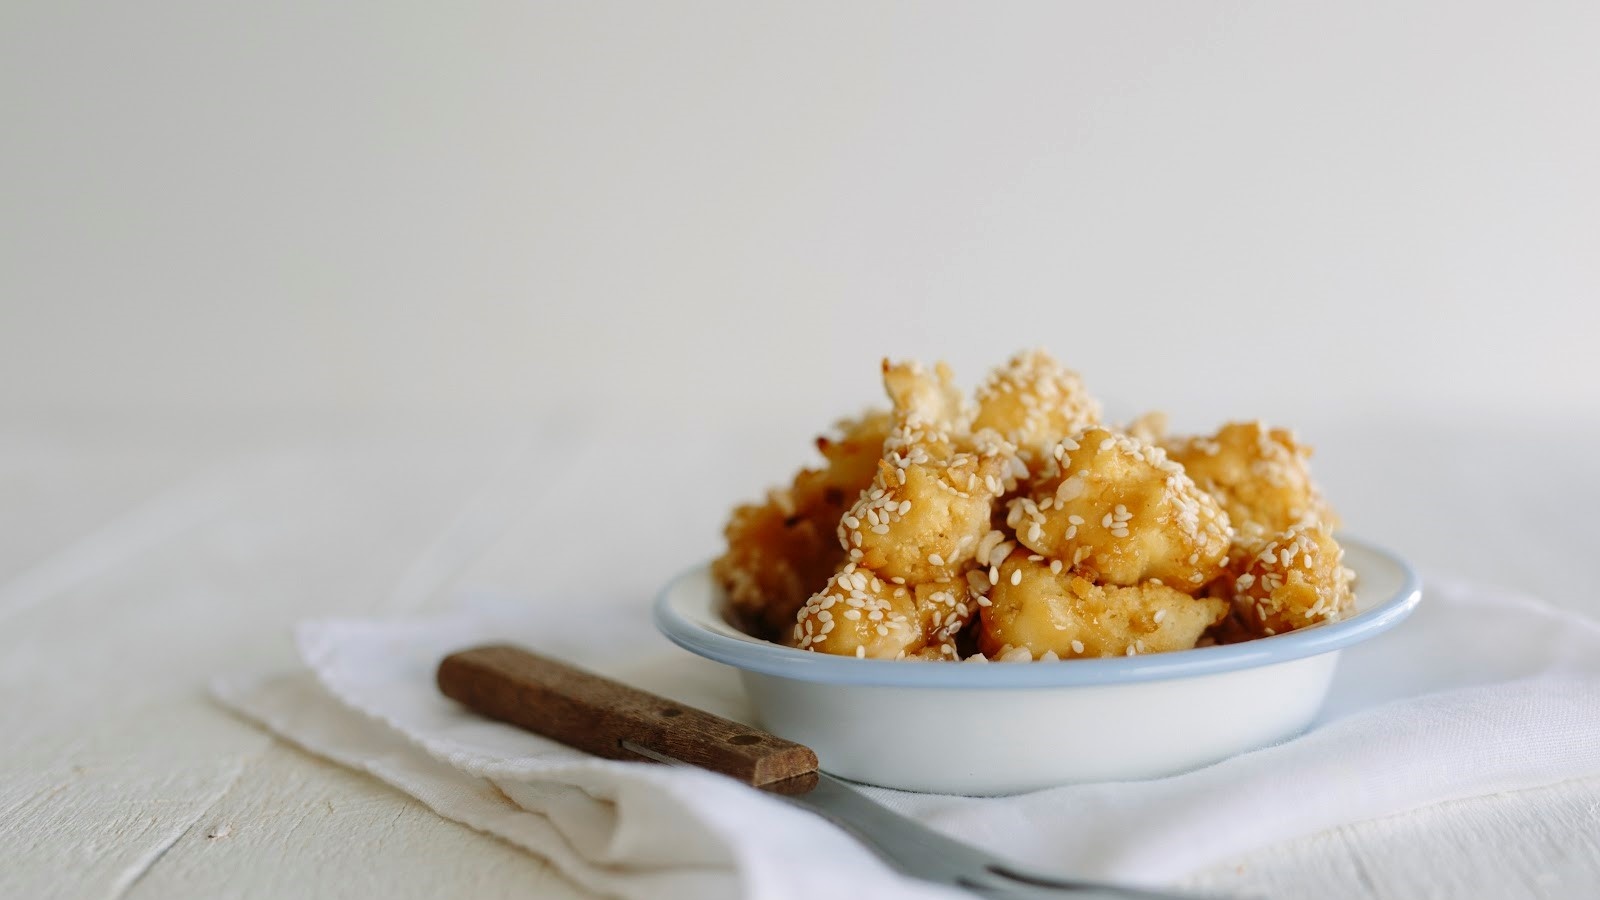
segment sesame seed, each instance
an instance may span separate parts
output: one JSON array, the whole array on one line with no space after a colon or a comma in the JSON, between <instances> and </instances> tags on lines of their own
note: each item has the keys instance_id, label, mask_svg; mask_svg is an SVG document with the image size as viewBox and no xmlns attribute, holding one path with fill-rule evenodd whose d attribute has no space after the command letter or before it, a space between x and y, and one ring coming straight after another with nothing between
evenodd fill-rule
<instances>
[{"instance_id":1,"label":"sesame seed","mask_svg":"<svg viewBox=\"0 0 1600 900\"><path fill-rule=\"evenodd\" d=\"M932 566L941 567L944 565L944 559L939 553L930 553L928 557L928 561Z\"/></svg>"},{"instance_id":2,"label":"sesame seed","mask_svg":"<svg viewBox=\"0 0 1600 900\"><path fill-rule=\"evenodd\" d=\"M1084 644L1079 640L1074 639L1071 643L1071 647L1074 653L1081 654L1084 652Z\"/></svg>"},{"instance_id":3,"label":"sesame seed","mask_svg":"<svg viewBox=\"0 0 1600 900\"><path fill-rule=\"evenodd\" d=\"M865 647L862 645L858 645L855 650L855 656L858 658L865 658Z\"/></svg>"},{"instance_id":4,"label":"sesame seed","mask_svg":"<svg viewBox=\"0 0 1600 900\"><path fill-rule=\"evenodd\" d=\"M1161 609L1156 612L1152 620L1156 623L1160 623L1165 618L1167 610Z\"/></svg>"},{"instance_id":5,"label":"sesame seed","mask_svg":"<svg viewBox=\"0 0 1600 900\"><path fill-rule=\"evenodd\" d=\"M1020 585L1022 578L1022 573L1020 569L1013 571L1010 581L1013 586Z\"/></svg>"}]
</instances>

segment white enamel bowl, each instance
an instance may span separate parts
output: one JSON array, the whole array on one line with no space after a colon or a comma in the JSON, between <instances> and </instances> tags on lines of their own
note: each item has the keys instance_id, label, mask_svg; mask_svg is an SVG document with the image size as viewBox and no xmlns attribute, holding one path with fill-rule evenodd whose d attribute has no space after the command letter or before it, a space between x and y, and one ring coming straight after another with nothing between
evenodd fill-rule
<instances>
[{"instance_id":1,"label":"white enamel bowl","mask_svg":"<svg viewBox=\"0 0 1600 900\"><path fill-rule=\"evenodd\" d=\"M1357 573L1357 613L1342 621L1238 644L1129 657L1025 663L967 663L858 659L797 650L747 636L727 623L722 614L725 597L704 566L671 581L655 603L655 624L671 641L694 653L737 668L763 728L815 749L826 771L851 780L906 790L974 795L1007 794L1074 782L1137 779L1174 774L1294 736L1308 727L1325 699L1342 648L1378 636L1407 617L1420 599L1420 582L1405 561L1379 548L1341 535L1347 564Z\"/></svg>"}]
</instances>

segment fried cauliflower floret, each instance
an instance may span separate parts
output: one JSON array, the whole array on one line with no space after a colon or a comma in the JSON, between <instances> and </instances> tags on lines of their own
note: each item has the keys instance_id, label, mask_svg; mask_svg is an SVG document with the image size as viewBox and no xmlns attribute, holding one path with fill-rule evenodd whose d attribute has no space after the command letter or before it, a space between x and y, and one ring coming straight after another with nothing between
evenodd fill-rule
<instances>
[{"instance_id":1,"label":"fried cauliflower floret","mask_svg":"<svg viewBox=\"0 0 1600 900\"><path fill-rule=\"evenodd\" d=\"M960 449L949 435L907 424L897 427L885 444L885 452L871 485L841 519L838 534L849 560L900 585L950 581L960 575L989 527L994 501L1013 483L1010 457L1003 454Z\"/></svg>"},{"instance_id":2,"label":"fried cauliflower floret","mask_svg":"<svg viewBox=\"0 0 1600 900\"><path fill-rule=\"evenodd\" d=\"M1143 414L1126 425L1122 430L1131 437L1142 442L1152 444L1160 444L1164 442L1167 436L1168 418L1164 412L1152 411Z\"/></svg>"},{"instance_id":3,"label":"fried cauliflower floret","mask_svg":"<svg viewBox=\"0 0 1600 900\"><path fill-rule=\"evenodd\" d=\"M992 373L976 391L977 413L970 427L973 432L991 429L1013 444L1029 459L1044 459L1057 441L1100 421L1099 403L1088 394L1077 374L1065 368L1042 350L1021 352Z\"/></svg>"},{"instance_id":4,"label":"fried cauliflower floret","mask_svg":"<svg viewBox=\"0 0 1600 900\"><path fill-rule=\"evenodd\" d=\"M1019 542L1034 552L1057 560L1100 583L1129 586L1155 578L1192 591L1221 574L1232 536L1227 514L1158 448L1096 426L1061 441L1055 448L1059 459L1054 472L1036 482L1032 495L1010 501L1007 520Z\"/></svg>"},{"instance_id":5,"label":"fried cauliflower floret","mask_svg":"<svg viewBox=\"0 0 1600 900\"><path fill-rule=\"evenodd\" d=\"M1019 548L1000 564L998 583L991 588L980 612L979 647L986 656L1001 660L1020 659L1019 647L1035 659L1051 654L1058 658L1117 656L1190 649L1209 627L1224 617L1229 606L1222 599L1191 596L1157 581L1128 586L1100 585Z\"/></svg>"},{"instance_id":6,"label":"fried cauliflower floret","mask_svg":"<svg viewBox=\"0 0 1600 900\"><path fill-rule=\"evenodd\" d=\"M837 437L819 436L815 444L827 463L823 469L803 469L796 475L790 494L797 511L826 531L833 529L843 513L870 483L875 474L894 420L888 413L869 412L857 419L844 420L836 424Z\"/></svg>"},{"instance_id":7,"label":"fried cauliflower floret","mask_svg":"<svg viewBox=\"0 0 1600 900\"><path fill-rule=\"evenodd\" d=\"M765 503L737 506L725 527L728 548L725 554L712 563L712 573L726 591L732 616L746 630L761 636L779 636L792 625L797 609L846 559L836 537L836 524L844 511L872 481L892 419L885 413L870 413L859 419L841 422L837 438L819 437L816 444L828 463L823 469L801 469L790 488L770 491Z\"/></svg>"},{"instance_id":8,"label":"fried cauliflower floret","mask_svg":"<svg viewBox=\"0 0 1600 900\"><path fill-rule=\"evenodd\" d=\"M969 622L976 607L964 579L941 584L926 584L909 587L895 584L853 564L847 564L799 609L790 637L793 647L837 655L890 659L912 656L955 659L955 636Z\"/></svg>"},{"instance_id":9,"label":"fried cauliflower floret","mask_svg":"<svg viewBox=\"0 0 1600 900\"><path fill-rule=\"evenodd\" d=\"M1248 556L1236 563L1237 572L1218 583L1224 593L1231 587L1234 620L1248 636L1264 636L1284 633L1325 621L1337 621L1353 609L1354 603L1350 570L1343 566L1343 553L1327 526L1316 522L1297 525L1251 547Z\"/></svg>"},{"instance_id":10,"label":"fried cauliflower floret","mask_svg":"<svg viewBox=\"0 0 1600 900\"><path fill-rule=\"evenodd\" d=\"M939 361L930 372L915 361L892 364L887 358L881 363L884 388L892 401L895 419L912 425L928 427L947 432L965 432L971 415L964 396L954 382L953 374L947 364Z\"/></svg>"},{"instance_id":11,"label":"fried cauliflower floret","mask_svg":"<svg viewBox=\"0 0 1600 900\"><path fill-rule=\"evenodd\" d=\"M809 519L783 511L790 503L786 491L772 491L766 503L742 505L734 509L724 530L729 549L712 563L712 573L727 595L731 618L746 631L763 637L779 634L814 588L837 568L844 555L831 534L819 530Z\"/></svg>"},{"instance_id":12,"label":"fried cauliflower floret","mask_svg":"<svg viewBox=\"0 0 1600 900\"><path fill-rule=\"evenodd\" d=\"M1259 422L1226 424L1214 436L1171 439L1165 445L1169 455L1204 490L1217 498L1243 540L1251 540L1283 532L1303 520L1314 519L1337 525L1336 519L1311 479L1309 469L1310 447L1298 443L1291 430L1270 428Z\"/></svg>"}]
</instances>

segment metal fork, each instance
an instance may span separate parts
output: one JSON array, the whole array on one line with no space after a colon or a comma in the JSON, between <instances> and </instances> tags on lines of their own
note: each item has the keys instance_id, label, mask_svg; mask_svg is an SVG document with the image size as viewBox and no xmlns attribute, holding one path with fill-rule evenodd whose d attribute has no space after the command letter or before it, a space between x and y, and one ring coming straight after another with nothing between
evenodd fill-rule
<instances>
[{"instance_id":1,"label":"metal fork","mask_svg":"<svg viewBox=\"0 0 1600 900\"><path fill-rule=\"evenodd\" d=\"M1192 895L1182 895L1073 879L1032 870L943 835L868 798L839 779L819 771L814 774L815 784L802 793L790 793L780 784L770 790L791 803L821 815L850 834L899 871L914 878L957 887L991 897L1068 896L1082 900L1199 900ZM632 753L660 763L687 767L692 765L625 740L621 746Z\"/></svg>"}]
</instances>

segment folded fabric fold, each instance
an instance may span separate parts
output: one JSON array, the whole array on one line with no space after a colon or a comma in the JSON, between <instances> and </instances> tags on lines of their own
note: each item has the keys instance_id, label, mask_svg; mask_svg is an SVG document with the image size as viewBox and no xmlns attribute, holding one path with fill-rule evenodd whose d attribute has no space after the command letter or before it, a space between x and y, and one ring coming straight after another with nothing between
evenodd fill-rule
<instances>
[{"instance_id":1,"label":"folded fabric fold","mask_svg":"<svg viewBox=\"0 0 1600 900\"><path fill-rule=\"evenodd\" d=\"M299 650L310 672L266 677L223 677L213 687L221 702L311 752L374 775L446 816L536 853L591 891L629 897L956 896L896 873L843 833L801 809L713 774L650 764L594 759L550 740L475 716L436 692L432 669L445 654L485 641L521 643L731 718L750 719L732 672L647 639L601 643L539 611L499 607L417 620L311 622L298 629ZM1449 799L1542 785L1600 771L1600 626L1534 600L1433 578L1414 618L1393 632L1346 652L1320 723L1299 738L1174 777L1140 782L1076 785L1002 798L951 797L866 789L875 799L942 831L1031 865L1070 874L1155 884L1264 844Z\"/></svg>"}]
</instances>

